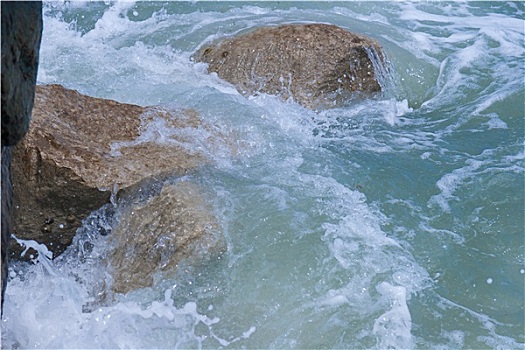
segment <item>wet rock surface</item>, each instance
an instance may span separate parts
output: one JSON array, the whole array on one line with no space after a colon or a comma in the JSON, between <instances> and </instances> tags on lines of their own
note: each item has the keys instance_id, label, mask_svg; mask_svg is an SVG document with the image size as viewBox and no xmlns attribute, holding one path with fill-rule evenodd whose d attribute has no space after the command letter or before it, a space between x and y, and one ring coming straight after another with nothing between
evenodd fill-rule
<instances>
[{"instance_id":1,"label":"wet rock surface","mask_svg":"<svg viewBox=\"0 0 525 350\"><path fill-rule=\"evenodd\" d=\"M117 223L110 236L110 245L112 249L108 259L113 280L111 291L118 293L126 293L132 290L149 286L153 283L155 275L164 277L175 272L177 265L183 260L197 263L214 253L218 253L224 248L220 228L215 218L212 214L212 210L203 197L203 191L196 185L186 181L180 181L174 184L168 184L162 188L161 192L144 202L131 204L120 211L117 216Z\"/></svg>"},{"instance_id":2,"label":"wet rock surface","mask_svg":"<svg viewBox=\"0 0 525 350\"><path fill-rule=\"evenodd\" d=\"M381 87L378 81L377 65L385 59L379 42L367 37L349 32L337 26L324 24L291 24L276 27L260 28L252 32L237 37L225 39L217 43L200 48L194 56L195 61L208 63L208 72L215 72L221 78L235 85L239 92L246 95L253 95L259 92L278 95L285 100L290 98L309 109L319 109L337 107L359 94L368 96L381 91Z\"/></svg>"},{"instance_id":3,"label":"wet rock surface","mask_svg":"<svg viewBox=\"0 0 525 350\"><path fill-rule=\"evenodd\" d=\"M2 96L1 104L2 146L14 146L25 134L29 126L35 91L41 35L43 23L42 18L42 3L35 1L22 2L2 1L1 6L1 30L2 34L1 49L2 72L1 76Z\"/></svg>"},{"instance_id":4,"label":"wet rock surface","mask_svg":"<svg viewBox=\"0 0 525 350\"><path fill-rule=\"evenodd\" d=\"M1 80L1 177L1 282L2 310L7 279L8 263L7 255L9 237L13 230L12 190L11 181L11 158L12 148L25 134L29 126L34 97L38 65L39 51L41 40L43 23L42 14L42 2L29 2L1 1L1 63L2 67Z\"/></svg>"},{"instance_id":5,"label":"wet rock surface","mask_svg":"<svg viewBox=\"0 0 525 350\"><path fill-rule=\"evenodd\" d=\"M191 137L183 133L170 135L165 142L141 141L139 136L153 124L158 123L170 126L174 129L195 130L204 127L195 110L169 110L158 107L144 107L86 96L58 85L37 86L31 129L25 139L14 149L12 169L13 173L15 232L18 239L33 240L45 244L55 257L62 253L70 244L83 219L94 210L109 202L112 195L126 191L131 192L148 179L159 179L169 176L182 176L206 162L206 157L192 149L184 147L184 142L190 142ZM23 248L11 239L11 256L18 258Z\"/></svg>"}]
</instances>

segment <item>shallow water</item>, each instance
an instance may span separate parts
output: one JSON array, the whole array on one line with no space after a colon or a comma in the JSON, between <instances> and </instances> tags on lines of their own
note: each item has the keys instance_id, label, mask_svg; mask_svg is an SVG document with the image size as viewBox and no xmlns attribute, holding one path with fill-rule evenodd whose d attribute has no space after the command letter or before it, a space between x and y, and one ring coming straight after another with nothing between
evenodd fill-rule
<instances>
[{"instance_id":1,"label":"shallow water","mask_svg":"<svg viewBox=\"0 0 525 350\"><path fill-rule=\"evenodd\" d=\"M11 264L2 328L2 346L6 348L381 348L524 348L524 195L524 4L520 2L447 2L425 3L371 2L346 3L226 2L77 3L45 3L44 31L38 80L42 83L59 83L89 95L138 104L196 108L204 119L224 132L237 135L240 146L237 156L202 143L198 134L188 147L201 147L214 161L185 178L204 187L225 235L228 251L201 267L181 269L174 278L161 280L154 286L123 295L112 305L100 305L86 313L85 305L93 302L92 287L106 276L97 257L104 255L107 238L97 235L95 220L109 220L102 210L79 231L77 243L92 242L94 250L80 259L76 249L51 262L42 253L34 265ZM191 55L206 42L259 26L298 22L328 22L375 38L385 47L394 73L383 95L372 101L356 101L347 107L316 113L266 95L245 99L230 85L191 61Z\"/></svg>"}]
</instances>

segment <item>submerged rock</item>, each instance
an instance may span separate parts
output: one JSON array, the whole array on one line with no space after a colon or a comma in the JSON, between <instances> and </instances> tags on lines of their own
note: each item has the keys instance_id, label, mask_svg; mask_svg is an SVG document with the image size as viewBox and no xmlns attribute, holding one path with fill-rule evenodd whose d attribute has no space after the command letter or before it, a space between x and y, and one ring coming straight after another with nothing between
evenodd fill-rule
<instances>
[{"instance_id":1,"label":"submerged rock","mask_svg":"<svg viewBox=\"0 0 525 350\"><path fill-rule=\"evenodd\" d=\"M211 208L207 205L202 196L202 190L195 185L185 181L181 181L164 187L159 194L142 203L130 205L121 211L118 216L118 223L111 233L111 242L112 251L109 255L109 263L113 281L111 288L113 292L126 293L132 290L149 286L153 283L154 276L159 274L163 277L174 272L176 267L182 260L196 262L223 248L220 229L215 218L211 213Z\"/></svg>"},{"instance_id":2,"label":"submerged rock","mask_svg":"<svg viewBox=\"0 0 525 350\"><path fill-rule=\"evenodd\" d=\"M207 159L204 155L183 145L192 141L188 133L174 133L165 137L162 141L154 140L141 141L140 135L157 123L179 130L194 130L206 128L194 110L169 110L156 107L144 107L86 96L58 85L37 86L31 129L25 138L14 150L13 167L15 234L19 239L32 240L45 244L55 257L63 252L71 243L77 229L88 214L109 201L120 190L131 191L147 179L164 177L168 175L183 175L201 165ZM19 257L22 249L15 241L11 240L13 256ZM214 142L214 136L210 136L210 143Z\"/></svg>"},{"instance_id":3,"label":"submerged rock","mask_svg":"<svg viewBox=\"0 0 525 350\"><path fill-rule=\"evenodd\" d=\"M221 78L235 85L239 92L246 95L252 95L258 92L278 95L285 100L290 98L310 109L338 107L357 93L368 95L382 91L378 79L378 67L384 59L380 43L367 37L349 32L334 25L320 24L291 24L276 27L260 28L252 32L238 37L225 39L213 45L203 47L193 56L196 61L209 63L208 72L215 72Z\"/></svg>"}]
</instances>

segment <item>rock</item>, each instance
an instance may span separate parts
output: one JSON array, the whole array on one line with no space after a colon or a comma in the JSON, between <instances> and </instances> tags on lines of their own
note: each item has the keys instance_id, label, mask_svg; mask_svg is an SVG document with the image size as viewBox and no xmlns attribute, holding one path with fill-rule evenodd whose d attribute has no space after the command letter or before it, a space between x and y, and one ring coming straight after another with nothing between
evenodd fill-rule
<instances>
[{"instance_id":1,"label":"rock","mask_svg":"<svg viewBox=\"0 0 525 350\"><path fill-rule=\"evenodd\" d=\"M2 72L1 76L2 96L1 102L2 146L13 146L23 137L28 130L35 91L40 43L42 30L42 2L15 2L1 1L1 25L2 35L1 46Z\"/></svg>"},{"instance_id":2,"label":"rock","mask_svg":"<svg viewBox=\"0 0 525 350\"><path fill-rule=\"evenodd\" d=\"M86 96L58 85L37 86L31 129L24 140L14 149L13 168L15 234L19 239L32 240L45 244L55 257L62 253L71 242L80 223L89 213L110 201L112 194L131 191L149 179L175 175L182 175L205 163L205 155L183 146L192 140L188 133L174 133L165 137L163 142L148 141L141 142L141 133L155 132L155 126L160 123L177 129L195 131L207 128L201 121L194 110L169 110L158 107L144 107ZM13 256L20 255L21 247L12 240Z\"/></svg>"},{"instance_id":3,"label":"rock","mask_svg":"<svg viewBox=\"0 0 525 350\"><path fill-rule=\"evenodd\" d=\"M195 61L209 63L208 72L216 72L219 77L235 85L239 92L246 95L252 95L258 92L278 95L285 100L290 98L310 109L337 107L358 93L369 95L381 91L377 71L384 57L380 44L375 40L349 32L334 25L320 24L292 24L275 27L262 28L238 37L226 39L210 46L202 47L194 56Z\"/></svg>"},{"instance_id":4,"label":"rock","mask_svg":"<svg viewBox=\"0 0 525 350\"><path fill-rule=\"evenodd\" d=\"M160 274L163 278L175 272L177 266L182 260L195 262L209 256L214 252L219 252L224 248L221 238L221 233L215 217L211 213L211 208L207 205L202 196L202 190L195 185L185 181L181 181L164 187L159 195L153 197L144 203L130 205L119 213L116 226L112 231L110 244L113 248L109 256L109 262L113 280L112 287L113 292L126 293L132 290L149 286L153 283L154 277Z\"/></svg>"},{"instance_id":5,"label":"rock","mask_svg":"<svg viewBox=\"0 0 525 350\"><path fill-rule=\"evenodd\" d=\"M8 256L8 246L9 238L13 229L12 191L10 171L11 163L11 147L6 146L2 146L1 151L1 259L2 269L1 274L2 282L2 300L1 304L3 309L4 294L7 282L8 262L7 258Z\"/></svg>"},{"instance_id":6,"label":"rock","mask_svg":"<svg viewBox=\"0 0 525 350\"><path fill-rule=\"evenodd\" d=\"M2 64L1 83L1 145L2 149L1 168L1 245L1 297L2 310L7 279L8 263L7 256L9 236L13 230L11 174L11 146L15 145L25 134L29 126L31 112L34 97L43 22L42 17L42 2L21 2L1 1L1 60Z\"/></svg>"}]
</instances>

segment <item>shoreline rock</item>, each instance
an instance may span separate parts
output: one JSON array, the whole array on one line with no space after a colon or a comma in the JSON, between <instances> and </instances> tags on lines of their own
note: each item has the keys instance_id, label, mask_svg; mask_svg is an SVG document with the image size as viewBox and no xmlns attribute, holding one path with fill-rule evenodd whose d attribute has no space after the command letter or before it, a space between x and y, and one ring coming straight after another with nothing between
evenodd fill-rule
<instances>
[{"instance_id":1,"label":"shoreline rock","mask_svg":"<svg viewBox=\"0 0 525 350\"><path fill-rule=\"evenodd\" d=\"M2 1L1 8L1 30L2 34L1 47L2 75L1 79L2 89L1 107L2 113L1 123L2 127L2 146L13 146L23 138L29 127L35 92L35 87L38 67L39 51L43 26L42 13L42 3L37 1L25 2L14 2Z\"/></svg>"},{"instance_id":2,"label":"shoreline rock","mask_svg":"<svg viewBox=\"0 0 525 350\"><path fill-rule=\"evenodd\" d=\"M2 67L1 80L1 146L2 150L1 163L1 266L1 310L3 311L4 294L6 289L8 266L8 246L9 238L13 230L12 190L11 177L11 162L12 146L16 145L25 134L29 126L33 104L38 67L39 53L43 28L42 5L40 1L21 2L9 1L1 1L1 63Z\"/></svg>"},{"instance_id":3,"label":"shoreline rock","mask_svg":"<svg viewBox=\"0 0 525 350\"><path fill-rule=\"evenodd\" d=\"M190 137L182 132L167 136L164 143L149 139L143 143L140 137L153 123L161 123L180 130L205 128L196 111L192 110L169 110L158 107L144 107L86 96L58 85L37 86L31 127L25 139L14 148L12 169L13 173L15 232L18 239L33 240L45 244L55 257L61 254L71 243L84 218L122 192L130 192L139 187L143 181L187 174L208 161L204 155L192 149L184 147L184 143L192 143ZM12 258L18 258L23 248L12 239L10 249ZM217 141L222 136L212 135L209 142Z\"/></svg>"},{"instance_id":4,"label":"shoreline rock","mask_svg":"<svg viewBox=\"0 0 525 350\"><path fill-rule=\"evenodd\" d=\"M221 78L233 84L242 95L253 95L259 92L278 95L283 100L291 99L310 109L320 109L337 107L359 94L369 96L381 91L375 64L383 64L384 54L380 45L376 40L352 33L334 25L322 24L290 24L273 27L259 28L249 33L232 38L227 38L213 44L202 47L193 55L194 61L208 63L208 73L215 72Z\"/></svg>"}]
</instances>

